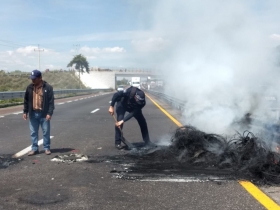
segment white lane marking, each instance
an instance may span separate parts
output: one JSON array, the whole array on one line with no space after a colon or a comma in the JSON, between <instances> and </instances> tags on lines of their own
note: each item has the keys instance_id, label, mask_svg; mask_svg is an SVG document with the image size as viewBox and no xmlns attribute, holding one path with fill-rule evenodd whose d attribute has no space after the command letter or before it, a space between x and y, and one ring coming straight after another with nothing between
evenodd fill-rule
<instances>
[{"instance_id":1,"label":"white lane marking","mask_svg":"<svg viewBox=\"0 0 280 210\"><path fill-rule=\"evenodd\" d=\"M67 103L73 102L71 101L67 101Z\"/></svg>"},{"instance_id":2,"label":"white lane marking","mask_svg":"<svg viewBox=\"0 0 280 210\"><path fill-rule=\"evenodd\" d=\"M78 99L77 99L73 101L78 101Z\"/></svg>"},{"instance_id":3,"label":"white lane marking","mask_svg":"<svg viewBox=\"0 0 280 210\"><path fill-rule=\"evenodd\" d=\"M111 103L111 101L108 102Z\"/></svg>"},{"instance_id":4,"label":"white lane marking","mask_svg":"<svg viewBox=\"0 0 280 210\"><path fill-rule=\"evenodd\" d=\"M61 105L65 103L63 102L61 103L55 104L57 105Z\"/></svg>"},{"instance_id":5,"label":"white lane marking","mask_svg":"<svg viewBox=\"0 0 280 210\"><path fill-rule=\"evenodd\" d=\"M90 113L94 113L98 111L99 110L101 109L96 109L94 110Z\"/></svg>"},{"instance_id":6,"label":"white lane marking","mask_svg":"<svg viewBox=\"0 0 280 210\"><path fill-rule=\"evenodd\" d=\"M155 179L145 179L140 181L155 182L205 182L205 180L203 181L198 179L194 180L196 179L157 179L159 180Z\"/></svg>"},{"instance_id":7,"label":"white lane marking","mask_svg":"<svg viewBox=\"0 0 280 210\"><path fill-rule=\"evenodd\" d=\"M33 145L31 145L26 148L17 153L12 156L13 158L17 158L22 156L26 154L30 151L31 151L31 146ZM43 143L43 139L42 139L38 141L38 146L42 145ZM54 136L50 136L51 140Z\"/></svg>"},{"instance_id":8,"label":"white lane marking","mask_svg":"<svg viewBox=\"0 0 280 210\"><path fill-rule=\"evenodd\" d=\"M4 116L0 116L0 118L4 118Z\"/></svg>"},{"instance_id":9,"label":"white lane marking","mask_svg":"<svg viewBox=\"0 0 280 210\"><path fill-rule=\"evenodd\" d=\"M213 181L217 181L222 182L220 181L225 181L227 180L221 177L211 177L210 180L208 176L208 178L202 178L204 177L199 178L193 177L190 177L186 178L164 178L152 179L154 178L150 179L143 179L139 181L157 182L202 182Z\"/></svg>"},{"instance_id":10,"label":"white lane marking","mask_svg":"<svg viewBox=\"0 0 280 210\"><path fill-rule=\"evenodd\" d=\"M21 112L17 112L13 113L13 114L17 115L23 113Z\"/></svg>"}]
</instances>

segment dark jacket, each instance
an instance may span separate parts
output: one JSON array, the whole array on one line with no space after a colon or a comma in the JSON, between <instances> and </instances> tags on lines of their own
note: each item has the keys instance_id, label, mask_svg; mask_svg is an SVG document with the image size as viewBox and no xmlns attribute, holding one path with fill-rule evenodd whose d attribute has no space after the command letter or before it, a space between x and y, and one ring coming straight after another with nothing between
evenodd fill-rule
<instances>
[{"instance_id":1,"label":"dark jacket","mask_svg":"<svg viewBox=\"0 0 280 210\"><path fill-rule=\"evenodd\" d=\"M48 82L43 81L43 94L42 113L42 117L45 118L47 114L48 115L52 116L54 108L54 100L53 87L47 83ZM27 88L25 93L24 100L24 107L23 112L27 114L28 112L29 114L33 112L33 84L30 84Z\"/></svg>"},{"instance_id":2,"label":"dark jacket","mask_svg":"<svg viewBox=\"0 0 280 210\"><path fill-rule=\"evenodd\" d=\"M144 100L141 105L137 103L134 98L135 94L134 93L132 97L131 94L131 92L133 87L131 86L123 91L119 91L114 94L111 101L111 106L115 107L114 106L116 102L120 102L123 107L124 107L126 111L130 113L130 114L125 117L124 120L125 121L129 120L130 118L134 116L146 105L146 101ZM137 88L136 88L136 91L143 91Z\"/></svg>"}]
</instances>

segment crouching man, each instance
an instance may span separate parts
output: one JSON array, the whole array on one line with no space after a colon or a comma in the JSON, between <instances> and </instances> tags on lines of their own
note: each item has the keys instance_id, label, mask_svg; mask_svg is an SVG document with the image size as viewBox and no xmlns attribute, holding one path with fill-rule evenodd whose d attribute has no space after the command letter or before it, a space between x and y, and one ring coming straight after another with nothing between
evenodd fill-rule
<instances>
[{"instance_id":1,"label":"crouching man","mask_svg":"<svg viewBox=\"0 0 280 210\"><path fill-rule=\"evenodd\" d=\"M145 93L141 90L135 87L132 86L122 91L119 91L114 94L112 98L110 107L109 108L109 113L114 116L114 107L116 102L116 105L117 121L115 128L115 147L119 149L121 149L122 148L121 143L121 132L119 128L123 128L124 123L126 122L133 117L136 119L140 127L142 135L143 141L147 144L151 144L150 140L149 135L147 124L142 112L142 108L146 105L145 97ZM129 114L125 116L125 112L129 112Z\"/></svg>"}]
</instances>

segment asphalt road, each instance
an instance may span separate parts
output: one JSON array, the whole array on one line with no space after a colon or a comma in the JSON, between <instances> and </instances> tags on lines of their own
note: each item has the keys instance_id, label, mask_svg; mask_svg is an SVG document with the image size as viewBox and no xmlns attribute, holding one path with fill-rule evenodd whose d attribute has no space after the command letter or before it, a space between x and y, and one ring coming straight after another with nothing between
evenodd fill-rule
<instances>
[{"instance_id":1,"label":"asphalt road","mask_svg":"<svg viewBox=\"0 0 280 210\"><path fill-rule=\"evenodd\" d=\"M174 123L148 99L143 112L148 124L151 140L160 146L156 148L141 147L142 140L140 131L136 120L132 119L124 125L124 137L139 148L131 151L114 149L114 120L108 113L109 103L113 93L109 93L96 96L82 96L74 98L57 100L53 117L51 121L51 147L52 153L49 157L42 152L38 155L30 157L23 155L19 161L6 168L0 168L0 209L102 209L212 209L219 210L232 209L241 210L252 209L256 210L265 208L235 180L223 179L223 175L217 175L221 180L211 181L207 175L202 177L188 170L187 177L183 174L166 170L161 171L155 166L160 165L161 161L151 156L155 150L164 148L176 128ZM23 120L20 113L22 106L0 110L0 156L8 157L28 147L30 142L28 122ZM69 163L55 162L50 160L56 156L70 153L87 155L90 161ZM152 161L149 169L133 170L140 167L143 153Z\"/></svg>"}]
</instances>

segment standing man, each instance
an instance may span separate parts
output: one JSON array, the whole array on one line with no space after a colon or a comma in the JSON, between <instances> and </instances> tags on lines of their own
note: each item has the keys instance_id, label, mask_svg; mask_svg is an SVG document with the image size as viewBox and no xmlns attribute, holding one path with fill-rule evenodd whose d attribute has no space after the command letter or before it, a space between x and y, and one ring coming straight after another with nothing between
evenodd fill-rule
<instances>
[{"instance_id":1,"label":"standing man","mask_svg":"<svg viewBox=\"0 0 280 210\"><path fill-rule=\"evenodd\" d=\"M46 156L51 154L50 147L50 121L53 113L54 107L54 100L53 87L46 82L42 80L42 76L40 70L32 70L30 78L32 82L27 88L25 93L24 100L23 119L26 120L29 113L29 125L31 134L32 146L32 150L28 153L28 157L39 153L38 142L38 137L39 125L42 129L43 139L43 144Z\"/></svg>"},{"instance_id":2,"label":"standing man","mask_svg":"<svg viewBox=\"0 0 280 210\"><path fill-rule=\"evenodd\" d=\"M147 144L151 144L147 125L146 121L142 113L142 109L145 105L146 104L145 99L145 93L141 90L135 87L132 86L122 91L119 91L114 94L112 98L110 107L109 108L109 113L114 116L114 106L117 101L116 109L117 117L117 121L115 128L115 147L119 149L121 149L121 132L119 128L123 129L123 124L127 121L133 117L137 120L141 130L143 141ZM125 116L125 112L129 112L129 114Z\"/></svg>"}]
</instances>

